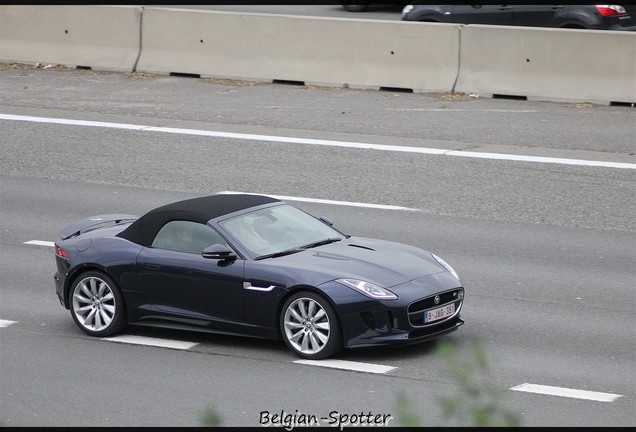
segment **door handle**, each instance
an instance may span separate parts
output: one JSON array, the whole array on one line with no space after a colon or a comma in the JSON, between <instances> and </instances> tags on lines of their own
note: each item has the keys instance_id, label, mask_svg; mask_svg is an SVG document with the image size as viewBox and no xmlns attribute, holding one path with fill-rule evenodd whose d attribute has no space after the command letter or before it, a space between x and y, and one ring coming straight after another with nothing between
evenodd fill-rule
<instances>
[{"instance_id":1,"label":"door handle","mask_svg":"<svg viewBox=\"0 0 636 432\"><path fill-rule=\"evenodd\" d=\"M146 264L145 267L148 270L159 270L160 268L160 266L156 264Z\"/></svg>"}]
</instances>

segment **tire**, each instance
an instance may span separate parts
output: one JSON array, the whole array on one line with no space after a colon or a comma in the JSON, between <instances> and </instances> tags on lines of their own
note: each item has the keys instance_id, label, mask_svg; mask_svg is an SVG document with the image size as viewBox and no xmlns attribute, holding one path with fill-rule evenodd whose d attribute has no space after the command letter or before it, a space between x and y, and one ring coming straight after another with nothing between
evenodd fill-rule
<instances>
[{"instance_id":1,"label":"tire","mask_svg":"<svg viewBox=\"0 0 636 432\"><path fill-rule=\"evenodd\" d=\"M323 359L334 355L342 349L342 341L340 326L335 310L325 298L312 292L304 291L292 295L283 306L280 318L280 328L283 339L290 350L300 357L306 359Z\"/></svg>"},{"instance_id":2,"label":"tire","mask_svg":"<svg viewBox=\"0 0 636 432\"><path fill-rule=\"evenodd\" d=\"M96 271L89 271L80 275L73 283L70 293L70 310L73 319L80 329L90 336L103 337L112 335L124 329L127 325L124 302L120 292L114 281L104 273Z\"/></svg>"},{"instance_id":3,"label":"tire","mask_svg":"<svg viewBox=\"0 0 636 432\"><path fill-rule=\"evenodd\" d=\"M360 2L352 1L350 2L340 2L342 6L346 11L351 12L363 12L369 9L370 5L371 2L362 1Z\"/></svg>"}]
</instances>

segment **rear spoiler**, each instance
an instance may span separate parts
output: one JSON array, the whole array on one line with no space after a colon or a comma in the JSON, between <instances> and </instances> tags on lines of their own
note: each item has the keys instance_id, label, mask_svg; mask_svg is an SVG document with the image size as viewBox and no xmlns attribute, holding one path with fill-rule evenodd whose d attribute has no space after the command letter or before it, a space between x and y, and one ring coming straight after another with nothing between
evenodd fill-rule
<instances>
[{"instance_id":1,"label":"rear spoiler","mask_svg":"<svg viewBox=\"0 0 636 432\"><path fill-rule=\"evenodd\" d=\"M93 216L73 222L65 227L59 232L59 235L63 240L80 234L83 232L100 227L119 224L123 222L128 222L136 220L140 217L139 216L126 214L106 214L102 215Z\"/></svg>"}]
</instances>

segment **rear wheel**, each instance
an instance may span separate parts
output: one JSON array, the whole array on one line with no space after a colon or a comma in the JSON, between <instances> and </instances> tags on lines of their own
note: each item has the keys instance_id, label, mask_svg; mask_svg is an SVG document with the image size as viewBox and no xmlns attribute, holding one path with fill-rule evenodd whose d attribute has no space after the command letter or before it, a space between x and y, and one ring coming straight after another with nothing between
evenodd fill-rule
<instances>
[{"instance_id":1,"label":"rear wheel","mask_svg":"<svg viewBox=\"0 0 636 432\"><path fill-rule=\"evenodd\" d=\"M342 349L340 326L334 309L325 298L312 292L305 291L293 295L286 301L283 307L280 319L281 332L286 345L300 357L307 359L322 359L332 356Z\"/></svg>"},{"instance_id":2,"label":"rear wheel","mask_svg":"<svg viewBox=\"0 0 636 432\"><path fill-rule=\"evenodd\" d=\"M341 1L340 3L345 10L349 12L363 12L369 9L370 3L372 2L368 1Z\"/></svg>"},{"instance_id":3,"label":"rear wheel","mask_svg":"<svg viewBox=\"0 0 636 432\"><path fill-rule=\"evenodd\" d=\"M122 296L114 281L104 273L96 271L90 271L81 275L76 279L71 288L70 308L73 319L80 328L88 335L102 337L111 335L121 331L127 324L125 314L125 308Z\"/></svg>"}]
</instances>

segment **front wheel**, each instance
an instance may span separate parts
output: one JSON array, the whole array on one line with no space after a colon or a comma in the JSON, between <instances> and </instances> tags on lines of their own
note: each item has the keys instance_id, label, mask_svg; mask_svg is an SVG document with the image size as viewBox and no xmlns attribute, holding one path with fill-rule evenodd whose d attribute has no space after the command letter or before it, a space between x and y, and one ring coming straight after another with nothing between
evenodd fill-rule
<instances>
[{"instance_id":1,"label":"front wheel","mask_svg":"<svg viewBox=\"0 0 636 432\"><path fill-rule=\"evenodd\" d=\"M340 326L334 309L324 297L311 292L300 292L291 296L284 304L280 319L281 332L286 345L300 357L307 359L322 359L332 356L342 349Z\"/></svg>"},{"instance_id":2,"label":"front wheel","mask_svg":"<svg viewBox=\"0 0 636 432\"><path fill-rule=\"evenodd\" d=\"M96 271L89 271L79 276L73 284L71 290L71 315L76 324L87 334L92 336L103 337L114 334L122 330L126 325L125 308L123 299L114 281L104 273Z\"/></svg>"}]
</instances>

